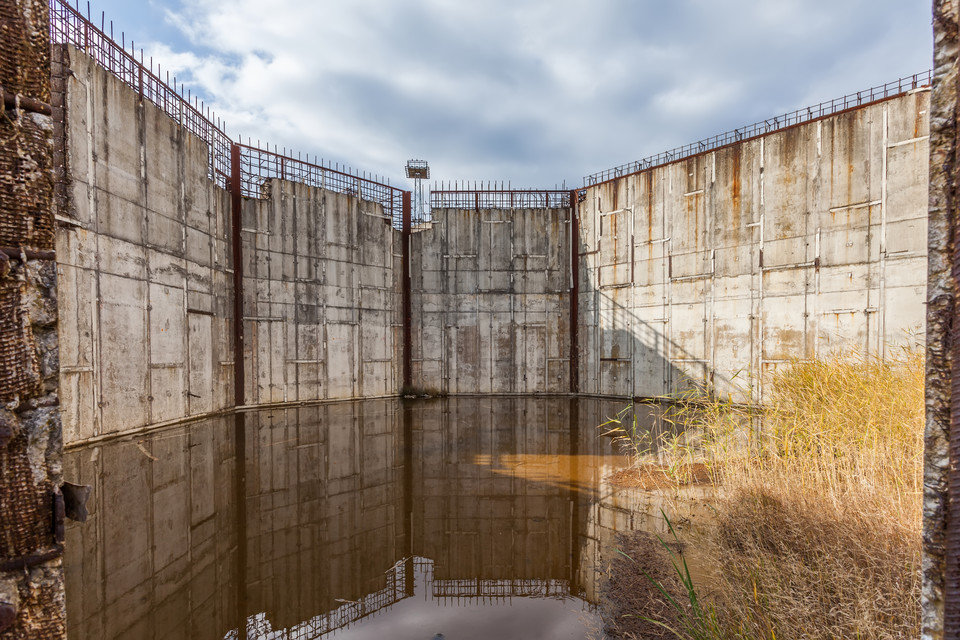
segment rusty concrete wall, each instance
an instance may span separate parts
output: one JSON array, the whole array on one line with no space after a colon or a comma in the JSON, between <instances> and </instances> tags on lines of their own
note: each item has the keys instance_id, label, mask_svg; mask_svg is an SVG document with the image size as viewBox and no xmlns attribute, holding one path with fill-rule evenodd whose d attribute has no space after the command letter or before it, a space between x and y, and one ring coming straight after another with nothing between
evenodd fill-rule
<instances>
[{"instance_id":1,"label":"rusty concrete wall","mask_svg":"<svg viewBox=\"0 0 960 640\"><path fill-rule=\"evenodd\" d=\"M232 405L233 364L229 194L208 179L208 145L172 122L160 110L77 50L69 49L64 55L66 194L65 205L59 213L57 249L60 283L61 398L66 441L76 441L218 410Z\"/></svg>"},{"instance_id":2,"label":"rusty concrete wall","mask_svg":"<svg viewBox=\"0 0 960 640\"><path fill-rule=\"evenodd\" d=\"M53 258L54 238L52 151L53 122L51 104L48 8L45 0L3 0L0 4L0 21L4 28L0 44L0 86L6 102L12 98L13 107L0 113L0 364L0 524L0 639L48 639L64 637L65 629L64 591L61 558L63 516L61 486L62 435L58 403L57 280Z\"/></svg>"},{"instance_id":3,"label":"rusty concrete wall","mask_svg":"<svg viewBox=\"0 0 960 640\"><path fill-rule=\"evenodd\" d=\"M959 577L956 556L949 565L947 522L952 520L956 530L956 520L957 498L956 488L949 476L951 464L950 454L951 423L955 418L954 372L958 357L950 343L955 340L958 312L957 281L951 266L957 263L957 239L960 235L960 220L958 184L958 90L960 42L960 3L956 0L934 0L933 7L934 49L934 79L930 110L929 201L926 376L926 406L922 583L922 639L933 640L956 637L960 629L958 602L947 603L945 590L950 572L955 586ZM951 620L945 630L945 616L949 611Z\"/></svg>"},{"instance_id":4,"label":"rusty concrete wall","mask_svg":"<svg viewBox=\"0 0 960 640\"><path fill-rule=\"evenodd\" d=\"M569 209L487 209L481 210L433 209L431 225L414 232L411 240L413 331L412 365L413 387L439 393L566 393L569 388Z\"/></svg>"},{"instance_id":5,"label":"rusty concrete wall","mask_svg":"<svg viewBox=\"0 0 960 640\"><path fill-rule=\"evenodd\" d=\"M387 396L398 393L400 382L401 335L400 294L400 232L391 226L380 205L351 196L285 181L271 180L266 198L243 201L244 308L246 400L248 404Z\"/></svg>"},{"instance_id":6,"label":"rusty concrete wall","mask_svg":"<svg viewBox=\"0 0 960 640\"><path fill-rule=\"evenodd\" d=\"M717 390L763 401L763 375L794 358L811 358L843 348L882 356L894 345L922 341L924 324L929 89L918 91L591 187L580 205L580 322L581 392L650 397L686 389L692 380L714 384Z\"/></svg>"}]
</instances>

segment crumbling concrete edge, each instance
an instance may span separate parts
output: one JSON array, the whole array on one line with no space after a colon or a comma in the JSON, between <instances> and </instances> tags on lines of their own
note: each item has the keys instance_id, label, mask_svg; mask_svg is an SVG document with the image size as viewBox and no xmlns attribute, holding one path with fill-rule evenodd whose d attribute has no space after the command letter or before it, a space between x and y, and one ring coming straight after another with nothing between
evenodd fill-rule
<instances>
[{"instance_id":1,"label":"crumbling concrete edge","mask_svg":"<svg viewBox=\"0 0 960 640\"><path fill-rule=\"evenodd\" d=\"M951 416L952 355L950 348L950 339L957 312L957 300L951 265L957 229L957 108L958 0L933 0L934 53L934 74L930 121L930 187L929 191L926 377L926 403L923 512L922 607L922 639L941 640L944 636L944 596L946 561L946 525L948 498L949 442Z\"/></svg>"}]
</instances>

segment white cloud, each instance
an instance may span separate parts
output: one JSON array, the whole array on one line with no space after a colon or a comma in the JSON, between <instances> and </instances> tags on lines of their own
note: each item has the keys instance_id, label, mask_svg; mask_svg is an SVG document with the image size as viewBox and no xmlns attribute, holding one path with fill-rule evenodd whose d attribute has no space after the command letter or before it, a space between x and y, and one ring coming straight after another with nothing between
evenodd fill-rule
<instances>
[{"instance_id":1,"label":"white cloud","mask_svg":"<svg viewBox=\"0 0 960 640\"><path fill-rule=\"evenodd\" d=\"M167 10L168 20L184 33L190 46L151 45L150 53L207 98L234 131L399 178L407 157L428 158L440 179L501 179L537 186L567 180L772 115L921 69L930 56L929 8L895 0L730 0L680 0L665 4L650 0L541 0L470 3L448 0L317 2L201 0Z\"/></svg>"}]
</instances>

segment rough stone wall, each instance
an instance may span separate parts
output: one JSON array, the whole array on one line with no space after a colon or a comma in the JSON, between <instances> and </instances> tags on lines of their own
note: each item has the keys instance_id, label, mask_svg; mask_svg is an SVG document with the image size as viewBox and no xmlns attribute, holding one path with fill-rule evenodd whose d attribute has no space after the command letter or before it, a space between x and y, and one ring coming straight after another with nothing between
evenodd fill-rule
<instances>
[{"instance_id":1,"label":"rough stone wall","mask_svg":"<svg viewBox=\"0 0 960 640\"><path fill-rule=\"evenodd\" d=\"M58 266L61 280L61 381L65 440L76 441L215 411L233 405L232 297L229 194L207 178L209 147L78 50L69 49L65 63L68 206L62 213L57 235Z\"/></svg>"},{"instance_id":2,"label":"rough stone wall","mask_svg":"<svg viewBox=\"0 0 960 640\"><path fill-rule=\"evenodd\" d=\"M581 392L648 397L683 390L691 380L712 383L718 390L762 400L762 381L767 373L794 358L812 358L842 347L882 356L889 345L920 340L923 335L929 90L922 90L591 187L580 205L580 316Z\"/></svg>"},{"instance_id":3,"label":"rough stone wall","mask_svg":"<svg viewBox=\"0 0 960 640\"><path fill-rule=\"evenodd\" d=\"M16 109L24 98L50 105L48 10L45 0L1 0L0 13L3 35L0 45L0 85L5 96L14 96L14 108L0 112L0 351L0 521L4 529L0 541L0 639L32 639L61 638L65 632L64 592L61 560L62 510L57 508L61 482L62 437L58 403L57 280L52 254L54 238L52 155L52 119L49 109Z\"/></svg>"},{"instance_id":4,"label":"rough stone wall","mask_svg":"<svg viewBox=\"0 0 960 640\"><path fill-rule=\"evenodd\" d=\"M244 306L246 404L388 396L399 392L401 352L400 279L400 232L394 229L381 206L355 197L284 181L272 180L265 199L245 199L243 208Z\"/></svg>"},{"instance_id":5,"label":"rough stone wall","mask_svg":"<svg viewBox=\"0 0 960 640\"><path fill-rule=\"evenodd\" d=\"M950 274L960 226L957 143L958 68L960 4L955 0L936 0L933 5L934 49L934 78L930 116L929 201L926 380L926 408L923 547L922 637L929 640L939 640L944 637L944 600L946 545L945 527L948 509L948 484L952 373L954 364L949 342L959 312L955 278Z\"/></svg>"},{"instance_id":6,"label":"rough stone wall","mask_svg":"<svg viewBox=\"0 0 960 640\"><path fill-rule=\"evenodd\" d=\"M413 387L441 393L567 393L569 389L569 304L570 300L569 243L569 209L487 209L483 210L433 209L431 225L413 233L411 242L412 332L412 379Z\"/></svg>"}]
</instances>

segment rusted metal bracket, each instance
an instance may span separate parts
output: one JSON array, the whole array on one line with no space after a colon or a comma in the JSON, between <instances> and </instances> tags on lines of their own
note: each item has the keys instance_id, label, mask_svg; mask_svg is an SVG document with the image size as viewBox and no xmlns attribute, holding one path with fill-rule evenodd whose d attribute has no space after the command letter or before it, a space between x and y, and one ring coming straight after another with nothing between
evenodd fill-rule
<instances>
[{"instance_id":1,"label":"rusted metal bracket","mask_svg":"<svg viewBox=\"0 0 960 640\"><path fill-rule=\"evenodd\" d=\"M0 89L2 91L5 109L10 110L20 110L52 116L53 111L51 105L36 99L11 93L4 89Z\"/></svg>"},{"instance_id":2,"label":"rusted metal bracket","mask_svg":"<svg viewBox=\"0 0 960 640\"><path fill-rule=\"evenodd\" d=\"M575 190L570 191L570 238L570 268L569 335L569 393L579 393L579 334L578 330L579 314L579 285L580 275L579 271L580 261L579 228L578 205L585 198L580 198Z\"/></svg>"},{"instance_id":3,"label":"rusted metal bracket","mask_svg":"<svg viewBox=\"0 0 960 640\"><path fill-rule=\"evenodd\" d=\"M61 488L65 510L65 516L70 519L79 522L86 522L89 514L86 505L91 493L92 489L91 485L78 485L68 482L64 482Z\"/></svg>"},{"instance_id":4,"label":"rusted metal bracket","mask_svg":"<svg viewBox=\"0 0 960 640\"><path fill-rule=\"evenodd\" d=\"M402 192L402 214L401 237L402 250L401 267L401 282L403 317L402 352L402 385L404 394L412 385L412 313L411 300L412 296L411 267L411 256L410 251L412 224L411 216L412 212L411 192Z\"/></svg>"},{"instance_id":5,"label":"rusted metal bracket","mask_svg":"<svg viewBox=\"0 0 960 640\"><path fill-rule=\"evenodd\" d=\"M0 573L4 572L23 571L27 570L33 567L50 561L62 556L63 552L63 548L62 544L57 544L53 549L43 552L30 554L17 558L0 561Z\"/></svg>"},{"instance_id":6,"label":"rusted metal bracket","mask_svg":"<svg viewBox=\"0 0 960 640\"><path fill-rule=\"evenodd\" d=\"M12 627L16 620L17 614L17 608L11 603L0 602L0 633Z\"/></svg>"},{"instance_id":7,"label":"rusted metal bracket","mask_svg":"<svg viewBox=\"0 0 960 640\"><path fill-rule=\"evenodd\" d=\"M39 250L25 249L17 247L0 246L0 253L4 254L9 258L15 260L19 260L24 257L29 260L42 260L53 261L57 258L54 250Z\"/></svg>"}]
</instances>

